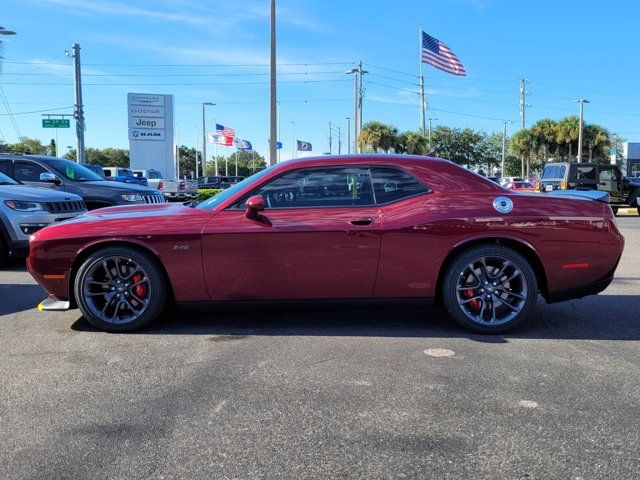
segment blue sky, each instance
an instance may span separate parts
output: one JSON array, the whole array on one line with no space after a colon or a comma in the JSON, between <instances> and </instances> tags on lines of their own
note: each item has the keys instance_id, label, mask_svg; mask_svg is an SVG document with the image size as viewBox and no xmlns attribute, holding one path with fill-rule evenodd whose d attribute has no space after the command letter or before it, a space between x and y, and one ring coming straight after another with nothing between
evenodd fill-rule
<instances>
[{"instance_id":1,"label":"blue sky","mask_svg":"<svg viewBox=\"0 0 640 480\"><path fill-rule=\"evenodd\" d=\"M312 142L315 154L327 151L328 121L340 125L345 136L346 116L353 116L352 79L342 73L360 59L371 73L365 77L364 121L375 119L396 125L400 130L419 128L419 114L414 75L418 74L418 20L427 32L448 44L467 67L468 77L458 78L425 66L428 99L435 124L500 132L503 119L517 122L509 128L515 132L518 122L518 79L530 78L527 117L528 124L545 117L557 118L578 112L571 99L586 98L592 101L586 108L585 121L600 123L629 140L640 140L640 102L637 27L640 5L635 2L464 0L394 1L278 0L281 121L284 160L291 155L291 122L295 122L296 138ZM268 133L268 80L269 0L235 0L224 2L185 0L128 1L124 0L4 0L0 14L0 25L19 34L5 39L0 84L13 113L65 108L73 104L72 69L63 52L75 42L81 43L88 147L127 147L126 92L175 94L179 143L194 146L199 137L201 101L214 101L217 105L208 109L209 127L216 121L235 129L240 137L250 140L258 151L266 154ZM0 101L0 139L16 142L17 132L49 142L54 131L41 128L41 113L15 115L15 126ZM59 131L59 146L75 145L74 128Z\"/></svg>"}]
</instances>

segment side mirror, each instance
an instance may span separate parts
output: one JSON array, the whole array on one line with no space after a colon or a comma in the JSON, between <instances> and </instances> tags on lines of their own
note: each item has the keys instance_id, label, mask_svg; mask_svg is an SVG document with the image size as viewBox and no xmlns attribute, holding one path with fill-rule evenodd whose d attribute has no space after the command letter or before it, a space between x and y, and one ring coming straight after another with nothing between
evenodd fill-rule
<instances>
[{"instance_id":1,"label":"side mirror","mask_svg":"<svg viewBox=\"0 0 640 480\"><path fill-rule=\"evenodd\" d=\"M40 182L53 183L57 185L58 185L62 183L59 178L55 175L49 172L44 172L40 174L39 178Z\"/></svg>"},{"instance_id":2,"label":"side mirror","mask_svg":"<svg viewBox=\"0 0 640 480\"><path fill-rule=\"evenodd\" d=\"M266 209L264 199L261 195L256 195L247 199L245 203L246 206L245 217L251 220L257 221L261 221L265 223L266 218L261 216L260 213Z\"/></svg>"}]
</instances>

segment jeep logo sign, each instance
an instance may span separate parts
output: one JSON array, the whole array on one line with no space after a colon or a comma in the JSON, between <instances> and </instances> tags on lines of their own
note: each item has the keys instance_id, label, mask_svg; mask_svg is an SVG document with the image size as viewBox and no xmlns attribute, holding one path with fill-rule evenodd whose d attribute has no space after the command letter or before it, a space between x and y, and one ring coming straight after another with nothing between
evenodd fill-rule
<instances>
[{"instance_id":1,"label":"jeep logo sign","mask_svg":"<svg viewBox=\"0 0 640 480\"><path fill-rule=\"evenodd\" d=\"M164 129L165 123L163 118L156 118L134 117L128 117L128 125L130 129L143 129L147 128L152 129Z\"/></svg>"},{"instance_id":2,"label":"jeep logo sign","mask_svg":"<svg viewBox=\"0 0 640 480\"><path fill-rule=\"evenodd\" d=\"M174 99L172 95L145 93L127 93L127 114L130 154L130 168L137 170L156 170L162 172L165 178L176 178L176 172L174 142Z\"/></svg>"}]
</instances>

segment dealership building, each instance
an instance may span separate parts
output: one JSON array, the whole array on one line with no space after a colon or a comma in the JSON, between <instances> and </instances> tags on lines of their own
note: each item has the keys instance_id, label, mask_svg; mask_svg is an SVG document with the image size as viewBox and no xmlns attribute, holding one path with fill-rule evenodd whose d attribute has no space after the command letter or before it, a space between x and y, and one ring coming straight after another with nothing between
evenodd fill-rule
<instances>
[{"instance_id":1,"label":"dealership building","mask_svg":"<svg viewBox=\"0 0 640 480\"><path fill-rule=\"evenodd\" d=\"M640 178L640 143L634 142L625 142L623 145L623 162L622 167L623 171L626 171L626 176L631 177L636 177Z\"/></svg>"}]
</instances>

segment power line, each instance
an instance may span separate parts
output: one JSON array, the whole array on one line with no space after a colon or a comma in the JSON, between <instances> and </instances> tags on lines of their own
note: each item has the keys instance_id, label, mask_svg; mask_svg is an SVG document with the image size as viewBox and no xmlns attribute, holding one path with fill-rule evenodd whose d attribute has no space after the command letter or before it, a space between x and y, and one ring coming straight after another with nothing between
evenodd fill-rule
<instances>
[{"instance_id":1,"label":"power line","mask_svg":"<svg viewBox=\"0 0 640 480\"><path fill-rule=\"evenodd\" d=\"M84 63L85 66L102 66L125 67L222 67L226 68L231 67L269 67L270 63L254 64L173 64L127 64L105 63ZM309 66L332 65L351 65L355 62L310 62L308 63L278 63L277 66ZM69 63L63 62L51 62L13 61L3 60L3 63L10 64L40 65L63 66L73 66Z\"/></svg>"},{"instance_id":2,"label":"power line","mask_svg":"<svg viewBox=\"0 0 640 480\"><path fill-rule=\"evenodd\" d=\"M269 72L246 72L242 73L227 73L205 74L164 74L160 73L144 74L123 74L117 73L83 74L83 77L215 77L238 76L268 76ZM42 73L27 73L15 72L13 73L3 73L3 76L70 76L73 72L65 73L58 72ZM333 74L342 74L342 71L321 71L319 72L283 72L278 74L278 76L291 75L310 75Z\"/></svg>"},{"instance_id":3,"label":"power line","mask_svg":"<svg viewBox=\"0 0 640 480\"><path fill-rule=\"evenodd\" d=\"M215 83L83 83L83 86L110 86L114 87L121 86L211 86L234 85L262 85L269 84L269 82L217 82ZM282 81L278 84L297 84L318 83L341 82L348 82L351 80L345 79L326 79L322 80L302 80ZM54 86L74 86L70 83L33 82L22 82L18 85ZM16 85L11 83L0 83L0 85Z\"/></svg>"},{"instance_id":4,"label":"power line","mask_svg":"<svg viewBox=\"0 0 640 480\"><path fill-rule=\"evenodd\" d=\"M64 107L48 109L23 112L16 112L0 114L0 116L15 115L24 115L29 114L46 112L64 110L73 108L73 106L68 106Z\"/></svg>"}]
</instances>

